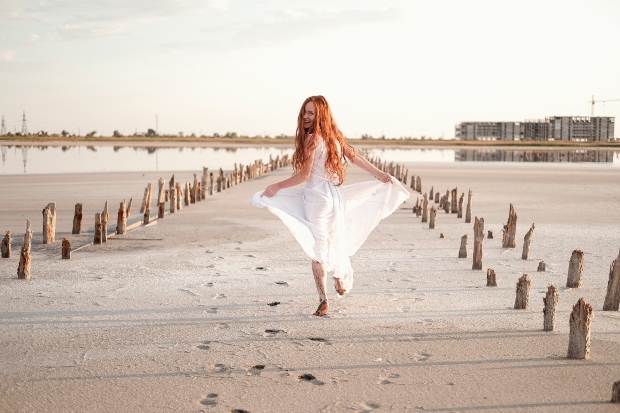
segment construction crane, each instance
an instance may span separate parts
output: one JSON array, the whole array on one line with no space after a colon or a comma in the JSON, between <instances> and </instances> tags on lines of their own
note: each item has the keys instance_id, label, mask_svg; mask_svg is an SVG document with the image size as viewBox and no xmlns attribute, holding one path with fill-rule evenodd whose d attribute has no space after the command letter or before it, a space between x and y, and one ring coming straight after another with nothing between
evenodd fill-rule
<instances>
[{"instance_id":1,"label":"construction crane","mask_svg":"<svg viewBox=\"0 0 620 413\"><path fill-rule=\"evenodd\" d=\"M594 117L594 107L595 103L599 103L612 102L620 101L620 99L616 99L600 100L595 100L593 94L592 96L592 100L590 101L591 105L591 118Z\"/></svg>"}]
</instances>

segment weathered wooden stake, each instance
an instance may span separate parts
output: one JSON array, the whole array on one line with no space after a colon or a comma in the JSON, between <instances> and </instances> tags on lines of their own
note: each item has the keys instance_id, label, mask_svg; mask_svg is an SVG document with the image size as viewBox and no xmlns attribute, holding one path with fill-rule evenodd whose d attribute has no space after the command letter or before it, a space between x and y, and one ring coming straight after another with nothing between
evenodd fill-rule
<instances>
[{"instance_id":1,"label":"weathered wooden stake","mask_svg":"<svg viewBox=\"0 0 620 413\"><path fill-rule=\"evenodd\" d=\"M432 208L430 210L429 229L434 229L436 228L437 214L437 208L434 206L432 206Z\"/></svg>"},{"instance_id":2,"label":"weathered wooden stake","mask_svg":"<svg viewBox=\"0 0 620 413\"><path fill-rule=\"evenodd\" d=\"M76 203L75 206L73 223L72 234L81 234L82 225L83 213L82 214L83 208L83 204L79 203Z\"/></svg>"},{"instance_id":3,"label":"weathered wooden stake","mask_svg":"<svg viewBox=\"0 0 620 413\"><path fill-rule=\"evenodd\" d=\"M126 219L129 220L131 211L132 210L132 206L133 198L130 198L130 200L126 209Z\"/></svg>"},{"instance_id":4,"label":"weathered wooden stake","mask_svg":"<svg viewBox=\"0 0 620 413\"><path fill-rule=\"evenodd\" d=\"M164 218L165 206L165 193L164 189L165 181L161 177L158 182L159 187L158 196L158 218L162 219Z\"/></svg>"},{"instance_id":5,"label":"weathered wooden stake","mask_svg":"<svg viewBox=\"0 0 620 413\"><path fill-rule=\"evenodd\" d=\"M578 288L582 286L582 279L583 269L585 264L585 260L584 253L580 250L573 250L569 264L568 275L566 287L571 288Z\"/></svg>"},{"instance_id":6,"label":"weathered wooden stake","mask_svg":"<svg viewBox=\"0 0 620 413\"><path fill-rule=\"evenodd\" d=\"M606 296L603 307L603 311L618 311L620 306L620 253L617 258L611 263L608 283Z\"/></svg>"},{"instance_id":7,"label":"weathered wooden stake","mask_svg":"<svg viewBox=\"0 0 620 413\"><path fill-rule=\"evenodd\" d=\"M176 208L179 212L182 208L183 191L182 188L181 183L177 182L176 185ZM207 195L208 194L204 195L207 196Z\"/></svg>"},{"instance_id":8,"label":"weathered wooden stake","mask_svg":"<svg viewBox=\"0 0 620 413\"><path fill-rule=\"evenodd\" d=\"M531 227L524 237L524 242L522 254L522 259L525 260L529 259L529 256L531 241L535 227L534 222Z\"/></svg>"},{"instance_id":9,"label":"weathered wooden stake","mask_svg":"<svg viewBox=\"0 0 620 413\"><path fill-rule=\"evenodd\" d=\"M421 178L420 176L416 176L416 191L420 193L422 193L422 185Z\"/></svg>"},{"instance_id":10,"label":"weathered wooden stake","mask_svg":"<svg viewBox=\"0 0 620 413\"><path fill-rule=\"evenodd\" d=\"M434 199L434 203L439 203L440 201L440 194L441 193L437 192L436 191Z\"/></svg>"},{"instance_id":11,"label":"weathered wooden stake","mask_svg":"<svg viewBox=\"0 0 620 413\"><path fill-rule=\"evenodd\" d=\"M471 223L472 211L473 198L473 194L471 190L469 190L468 194L468 198L466 210L465 223Z\"/></svg>"},{"instance_id":12,"label":"weathered wooden stake","mask_svg":"<svg viewBox=\"0 0 620 413\"><path fill-rule=\"evenodd\" d=\"M170 213L176 213L177 205L177 191L176 187L171 189L170 190Z\"/></svg>"},{"instance_id":13,"label":"weathered wooden stake","mask_svg":"<svg viewBox=\"0 0 620 413\"><path fill-rule=\"evenodd\" d=\"M184 200L185 206L189 206L191 202L190 195L191 197L191 186L189 181L187 181L185 187Z\"/></svg>"},{"instance_id":14,"label":"weathered wooden stake","mask_svg":"<svg viewBox=\"0 0 620 413\"><path fill-rule=\"evenodd\" d=\"M151 184L149 183L145 189L145 190L142 203L140 210L140 213L144 213L147 204L149 193L150 188Z\"/></svg>"},{"instance_id":15,"label":"weathered wooden stake","mask_svg":"<svg viewBox=\"0 0 620 413\"><path fill-rule=\"evenodd\" d=\"M456 214L454 213L458 213L458 188L454 188L451 192L451 213Z\"/></svg>"},{"instance_id":16,"label":"weathered wooden stake","mask_svg":"<svg viewBox=\"0 0 620 413\"><path fill-rule=\"evenodd\" d=\"M590 351L590 334L593 311L592 306L581 297L574 306L569 319L570 328L569 339L568 353L567 357L571 359L589 359Z\"/></svg>"},{"instance_id":17,"label":"weathered wooden stake","mask_svg":"<svg viewBox=\"0 0 620 413\"><path fill-rule=\"evenodd\" d=\"M150 205L147 204L144 212L143 219L143 224L146 225L150 223Z\"/></svg>"},{"instance_id":18,"label":"weathered wooden stake","mask_svg":"<svg viewBox=\"0 0 620 413\"><path fill-rule=\"evenodd\" d=\"M119 209L117 213L117 222L116 233L119 234L126 234L126 230L127 218L125 200L123 200L120 204Z\"/></svg>"},{"instance_id":19,"label":"weathered wooden stake","mask_svg":"<svg viewBox=\"0 0 620 413\"><path fill-rule=\"evenodd\" d=\"M538 265L537 271L540 272L545 272L546 270L546 263L544 261L540 261Z\"/></svg>"},{"instance_id":20,"label":"weathered wooden stake","mask_svg":"<svg viewBox=\"0 0 620 413\"><path fill-rule=\"evenodd\" d=\"M514 209L513 204L510 204L509 215L507 224L504 225L503 232L503 237L502 248L516 248L516 235L517 215Z\"/></svg>"},{"instance_id":21,"label":"weathered wooden stake","mask_svg":"<svg viewBox=\"0 0 620 413\"><path fill-rule=\"evenodd\" d=\"M104 207L103 213L101 215L101 242L103 243L107 242L107 235L109 219L108 205L108 201L106 201Z\"/></svg>"},{"instance_id":22,"label":"weathered wooden stake","mask_svg":"<svg viewBox=\"0 0 620 413\"><path fill-rule=\"evenodd\" d=\"M201 199L205 200L208 196L208 182L209 176L207 167L203 167L203 172L201 180Z\"/></svg>"},{"instance_id":23,"label":"weathered wooden stake","mask_svg":"<svg viewBox=\"0 0 620 413\"><path fill-rule=\"evenodd\" d=\"M193 185L191 189L190 202L193 203L197 202L197 197L199 196L198 189L198 180L197 175L198 174L194 173L194 178Z\"/></svg>"},{"instance_id":24,"label":"weathered wooden stake","mask_svg":"<svg viewBox=\"0 0 620 413\"><path fill-rule=\"evenodd\" d=\"M11 245L12 241L11 234L10 230L7 230L5 235L2 241L0 249L1 251L1 257L4 258L11 258Z\"/></svg>"},{"instance_id":25,"label":"weathered wooden stake","mask_svg":"<svg viewBox=\"0 0 620 413\"><path fill-rule=\"evenodd\" d=\"M22 246L20 256L20 260L17 271L18 279L30 279L31 273L30 274L31 260L31 251L32 233L31 224L30 220L27 220L27 226L26 231L24 237L24 242Z\"/></svg>"},{"instance_id":26,"label":"weathered wooden stake","mask_svg":"<svg viewBox=\"0 0 620 413\"><path fill-rule=\"evenodd\" d=\"M429 200L432 202L434 199L434 187L431 187L431 189L429 195Z\"/></svg>"},{"instance_id":27,"label":"weathered wooden stake","mask_svg":"<svg viewBox=\"0 0 620 413\"><path fill-rule=\"evenodd\" d=\"M95 216L95 224L94 239L93 244L97 245L102 243L102 230L101 213L97 212Z\"/></svg>"},{"instance_id":28,"label":"weathered wooden stake","mask_svg":"<svg viewBox=\"0 0 620 413\"><path fill-rule=\"evenodd\" d=\"M56 203L50 203L42 210L43 218L43 244L50 244L55 242L56 211Z\"/></svg>"},{"instance_id":29,"label":"weathered wooden stake","mask_svg":"<svg viewBox=\"0 0 620 413\"><path fill-rule=\"evenodd\" d=\"M543 299L544 306L543 310L544 318L544 323L543 327L544 331L553 331L555 324L555 314L559 299L559 295L557 289L554 285L549 285L546 295Z\"/></svg>"},{"instance_id":30,"label":"weathered wooden stake","mask_svg":"<svg viewBox=\"0 0 620 413\"><path fill-rule=\"evenodd\" d=\"M529 309L529 304L531 281L529 275L525 274L518 280L516 287L516 296L514 305L514 309Z\"/></svg>"},{"instance_id":31,"label":"weathered wooden stake","mask_svg":"<svg viewBox=\"0 0 620 413\"><path fill-rule=\"evenodd\" d=\"M428 198L427 193L424 193L423 197L422 206L422 213L421 222L424 223L428 222L428 217L429 213L428 208Z\"/></svg>"},{"instance_id":32,"label":"weathered wooden stake","mask_svg":"<svg viewBox=\"0 0 620 413\"><path fill-rule=\"evenodd\" d=\"M213 195L215 191L214 192L215 183L214 179L214 175L211 171L210 176L210 180L209 178L210 183L209 186L210 190L209 194L212 195ZM249 169L248 170L248 175L250 174ZM249 168L250 166L247 167ZM251 179L250 177L249 179Z\"/></svg>"},{"instance_id":33,"label":"weathered wooden stake","mask_svg":"<svg viewBox=\"0 0 620 413\"><path fill-rule=\"evenodd\" d=\"M489 239L493 239L494 237L493 232L492 230L488 230L487 237Z\"/></svg>"},{"instance_id":34,"label":"weathered wooden stake","mask_svg":"<svg viewBox=\"0 0 620 413\"><path fill-rule=\"evenodd\" d=\"M484 239L484 219L482 218L475 217L474 232L474 246L473 259L472 270L482 270L482 243Z\"/></svg>"},{"instance_id":35,"label":"weathered wooden stake","mask_svg":"<svg viewBox=\"0 0 620 413\"><path fill-rule=\"evenodd\" d=\"M620 381L616 381L612 386L612 394L611 403L620 403Z\"/></svg>"},{"instance_id":36,"label":"weathered wooden stake","mask_svg":"<svg viewBox=\"0 0 620 413\"><path fill-rule=\"evenodd\" d=\"M458 213L457 218L462 218L463 216L463 209L464 197L464 193L462 193L459 199L458 204Z\"/></svg>"},{"instance_id":37,"label":"weathered wooden stake","mask_svg":"<svg viewBox=\"0 0 620 413\"><path fill-rule=\"evenodd\" d=\"M443 205L445 213L449 213L450 211L450 191L451 190L447 189L444 199L444 201Z\"/></svg>"},{"instance_id":38,"label":"weathered wooden stake","mask_svg":"<svg viewBox=\"0 0 620 413\"><path fill-rule=\"evenodd\" d=\"M62 240L62 259L70 259L71 257L71 246L70 241L68 238L64 237Z\"/></svg>"},{"instance_id":39,"label":"weathered wooden stake","mask_svg":"<svg viewBox=\"0 0 620 413\"><path fill-rule=\"evenodd\" d=\"M489 287L497 287L496 276L496 275L494 270L489 268L488 270L487 268L487 282L486 286Z\"/></svg>"},{"instance_id":40,"label":"weathered wooden stake","mask_svg":"<svg viewBox=\"0 0 620 413\"><path fill-rule=\"evenodd\" d=\"M466 234L462 236L461 241L458 258L467 258L468 237L468 235L467 234Z\"/></svg>"}]
</instances>

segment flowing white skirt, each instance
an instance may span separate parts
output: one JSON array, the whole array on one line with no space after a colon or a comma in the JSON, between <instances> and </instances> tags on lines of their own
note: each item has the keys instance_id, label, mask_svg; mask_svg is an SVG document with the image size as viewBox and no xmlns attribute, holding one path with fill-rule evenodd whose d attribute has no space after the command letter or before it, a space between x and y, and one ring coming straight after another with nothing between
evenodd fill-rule
<instances>
[{"instance_id":1,"label":"flowing white skirt","mask_svg":"<svg viewBox=\"0 0 620 413\"><path fill-rule=\"evenodd\" d=\"M408 191L393 177L394 184L370 181L347 185L337 186L327 179L312 174L305 188L282 189L273 197L261 197L262 191L257 192L252 198L251 205L261 208L266 207L274 214L279 217L290 230L306 254L313 260L324 263L329 275L341 279L346 290L350 291L354 279L349 257L354 255L380 220L390 215L409 197Z\"/></svg>"}]
</instances>

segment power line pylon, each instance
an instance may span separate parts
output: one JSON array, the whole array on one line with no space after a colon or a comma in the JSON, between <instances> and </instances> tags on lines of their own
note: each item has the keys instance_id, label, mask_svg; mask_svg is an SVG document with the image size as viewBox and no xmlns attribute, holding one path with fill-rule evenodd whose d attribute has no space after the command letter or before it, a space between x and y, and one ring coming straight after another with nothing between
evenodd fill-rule
<instances>
[{"instance_id":1,"label":"power line pylon","mask_svg":"<svg viewBox=\"0 0 620 413\"><path fill-rule=\"evenodd\" d=\"M25 114L25 109L23 112L22 126L21 130L21 134L24 135L28 133L27 130L27 126Z\"/></svg>"},{"instance_id":2,"label":"power line pylon","mask_svg":"<svg viewBox=\"0 0 620 413\"><path fill-rule=\"evenodd\" d=\"M6 135L6 129L4 117L3 115L2 117L0 129L0 136L2 136Z\"/></svg>"}]
</instances>

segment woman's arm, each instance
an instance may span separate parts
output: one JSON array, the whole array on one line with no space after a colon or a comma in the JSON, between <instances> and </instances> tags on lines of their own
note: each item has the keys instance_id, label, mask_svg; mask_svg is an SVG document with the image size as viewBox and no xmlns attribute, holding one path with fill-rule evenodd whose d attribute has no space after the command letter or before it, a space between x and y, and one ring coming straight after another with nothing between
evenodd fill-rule
<instances>
[{"instance_id":1,"label":"woman's arm","mask_svg":"<svg viewBox=\"0 0 620 413\"><path fill-rule=\"evenodd\" d=\"M358 153L353 151L350 147L346 147L344 151L345 155L349 160L353 164L359 167L381 181L385 183L393 183L392 177L387 173L380 170L373 165L362 156Z\"/></svg>"},{"instance_id":2,"label":"woman's arm","mask_svg":"<svg viewBox=\"0 0 620 413\"><path fill-rule=\"evenodd\" d=\"M307 181L311 174L316 145L312 145L312 147L307 150L307 155L302 165L302 169L289 178L268 186L261 195L262 196L272 197L281 189L291 187Z\"/></svg>"}]
</instances>

